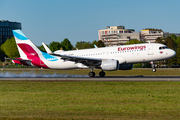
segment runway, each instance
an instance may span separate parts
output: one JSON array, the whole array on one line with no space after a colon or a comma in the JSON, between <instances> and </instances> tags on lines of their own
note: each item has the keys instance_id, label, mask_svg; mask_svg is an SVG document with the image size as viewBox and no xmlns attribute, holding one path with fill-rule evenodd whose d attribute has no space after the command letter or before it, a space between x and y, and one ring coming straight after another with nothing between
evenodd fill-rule
<instances>
[{"instance_id":1,"label":"runway","mask_svg":"<svg viewBox=\"0 0 180 120\"><path fill-rule=\"evenodd\" d=\"M56 78L58 77L48 78L39 77L33 78L26 77L16 78L6 78L8 77L4 78L2 77L1 76L0 81L49 81L47 82L53 81L51 82L56 81L61 81L66 82L66 81L70 82L77 81L113 81L111 82L116 81L120 81L118 82L125 81L180 81L180 76L108 76L104 77L96 77L92 78L88 77L60 77Z\"/></svg>"}]
</instances>

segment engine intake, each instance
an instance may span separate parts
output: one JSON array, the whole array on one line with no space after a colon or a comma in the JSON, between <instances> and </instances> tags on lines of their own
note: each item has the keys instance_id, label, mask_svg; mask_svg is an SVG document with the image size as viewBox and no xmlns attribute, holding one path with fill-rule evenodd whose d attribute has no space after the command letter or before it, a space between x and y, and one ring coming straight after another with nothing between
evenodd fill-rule
<instances>
[{"instance_id":1,"label":"engine intake","mask_svg":"<svg viewBox=\"0 0 180 120\"><path fill-rule=\"evenodd\" d=\"M109 60L105 61L102 61L102 62L101 66L102 70L111 71L120 69L119 68L119 61L117 60Z\"/></svg>"}]
</instances>

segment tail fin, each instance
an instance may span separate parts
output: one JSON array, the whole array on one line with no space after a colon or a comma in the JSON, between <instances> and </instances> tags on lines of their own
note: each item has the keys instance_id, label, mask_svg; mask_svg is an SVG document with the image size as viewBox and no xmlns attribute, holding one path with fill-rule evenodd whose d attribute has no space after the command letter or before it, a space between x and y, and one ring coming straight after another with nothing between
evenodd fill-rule
<instances>
[{"instance_id":1,"label":"tail fin","mask_svg":"<svg viewBox=\"0 0 180 120\"><path fill-rule=\"evenodd\" d=\"M27 57L32 55L35 56L39 56L37 55L42 53L41 52L29 39L25 36L21 30L13 30L14 37L19 51L21 58L27 58Z\"/></svg>"},{"instance_id":2,"label":"tail fin","mask_svg":"<svg viewBox=\"0 0 180 120\"><path fill-rule=\"evenodd\" d=\"M21 30L13 30L13 32L17 46L22 60L25 61L31 62L30 63L30 65L37 66L35 67L40 67L49 68L43 61L41 58L42 57L42 53L29 39L25 36ZM23 64L25 63L20 63Z\"/></svg>"}]
</instances>

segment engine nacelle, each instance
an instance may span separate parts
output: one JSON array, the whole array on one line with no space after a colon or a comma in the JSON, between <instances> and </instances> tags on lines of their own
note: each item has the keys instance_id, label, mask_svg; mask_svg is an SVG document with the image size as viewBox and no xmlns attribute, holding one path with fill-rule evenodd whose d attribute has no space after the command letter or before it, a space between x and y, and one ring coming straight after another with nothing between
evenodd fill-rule
<instances>
[{"instance_id":1,"label":"engine nacelle","mask_svg":"<svg viewBox=\"0 0 180 120\"><path fill-rule=\"evenodd\" d=\"M133 68L133 64L120 64L119 66L119 70L131 70Z\"/></svg>"},{"instance_id":2,"label":"engine nacelle","mask_svg":"<svg viewBox=\"0 0 180 120\"><path fill-rule=\"evenodd\" d=\"M101 66L102 70L111 71L120 69L119 68L119 61L117 60L109 60L105 61L102 61L102 62Z\"/></svg>"}]
</instances>

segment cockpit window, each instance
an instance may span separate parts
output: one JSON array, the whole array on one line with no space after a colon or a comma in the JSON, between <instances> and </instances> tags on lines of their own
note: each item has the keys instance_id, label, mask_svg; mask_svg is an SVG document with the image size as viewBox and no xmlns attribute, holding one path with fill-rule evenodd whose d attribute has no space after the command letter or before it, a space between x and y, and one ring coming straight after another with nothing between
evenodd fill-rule
<instances>
[{"instance_id":1,"label":"cockpit window","mask_svg":"<svg viewBox=\"0 0 180 120\"><path fill-rule=\"evenodd\" d=\"M167 46L163 46L158 48L160 49L158 50L167 49L169 48Z\"/></svg>"}]
</instances>

